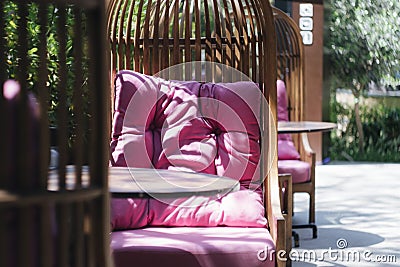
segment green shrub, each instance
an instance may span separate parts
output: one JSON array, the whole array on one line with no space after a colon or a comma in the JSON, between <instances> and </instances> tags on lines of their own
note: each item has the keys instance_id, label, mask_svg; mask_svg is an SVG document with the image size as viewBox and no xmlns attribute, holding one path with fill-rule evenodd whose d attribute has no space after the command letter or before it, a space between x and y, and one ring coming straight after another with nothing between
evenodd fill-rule
<instances>
[{"instance_id":1,"label":"green shrub","mask_svg":"<svg viewBox=\"0 0 400 267\"><path fill-rule=\"evenodd\" d=\"M50 96L49 103L40 103L47 110L48 118L48 123L51 128L57 128L62 125L67 127L68 131L68 149L72 149L75 137L76 115L76 108L73 103L74 98L82 98L84 105L79 109L84 112L87 128L90 117L89 109L87 83L88 77L88 49L85 45L85 39L83 42L83 66L76 66L74 58L74 28L76 19L75 14L75 7L71 5L66 6L48 5L47 11L47 24L42 28L40 22L39 5L36 3L28 3L27 28L27 40L21 40L20 30L21 22L18 4L14 1L10 0L5 0L0 3L0 14L4 19L4 46L0 50L6 59L5 66L7 73L6 79L21 79L25 77L18 77L18 70L20 65L21 59L16 49L21 42L27 42L28 50L27 59L28 63L27 70L27 89L37 95L40 90L47 90ZM60 39L58 27L60 23L60 12L61 8L66 9L66 18L65 25L67 30L66 35L66 47L65 54L67 77L65 84L60 81ZM39 50L38 49L40 42L45 42L47 59L46 63L47 71L47 78L45 88L38 88ZM80 85L83 91L83 95L78 95L74 94L75 78L74 69L83 67L83 83ZM63 109L67 111L68 115L68 121L60 121L58 118L58 109ZM82 22L80 26L83 33L86 33L85 13L82 13ZM58 103L61 95L66 96L66 105L62 106ZM41 32L45 33L46 39L41 41L40 37ZM87 141L88 129L84 135L85 142Z\"/></svg>"},{"instance_id":2,"label":"green shrub","mask_svg":"<svg viewBox=\"0 0 400 267\"><path fill-rule=\"evenodd\" d=\"M383 104L379 104L371 106L363 105L360 108L360 112L365 141L364 144L364 152L361 152L358 146L358 133L356 127L352 106L336 102L333 102L331 107L332 113L330 118L338 123L338 129L331 132L331 142L330 153L331 159L336 160L374 161L377 162L400 162L400 107L388 107Z\"/></svg>"}]
</instances>

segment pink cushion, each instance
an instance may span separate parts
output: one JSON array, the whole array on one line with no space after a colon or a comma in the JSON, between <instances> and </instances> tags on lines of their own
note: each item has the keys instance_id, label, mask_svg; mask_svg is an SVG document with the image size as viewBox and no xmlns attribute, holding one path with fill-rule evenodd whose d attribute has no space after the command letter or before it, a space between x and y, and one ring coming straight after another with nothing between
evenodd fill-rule
<instances>
[{"instance_id":1,"label":"pink cushion","mask_svg":"<svg viewBox=\"0 0 400 267\"><path fill-rule=\"evenodd\" d=\"M211 197L196 197L172 199L164 199L161 201L154 199L117 199L115 198L111 200L111 228L115 230L141 228L148 225L161 226L229 226L252 227L265 227L267 224L267 220L264 216L264 207L259 193L242 188L242 190L228 194L218 199L214 199Z\"/></svg>"},{"instance_id":2,"label":"pink cushion","mask_svg":"<svg viewBox=\"0 0 400 267\"><path fill-rule=\"evenodd\" d=\"M149 224L149 215L148 208L149 206L148 199L128 198L111 198L111 207L110 211L111 215L111 229L116 230L131 228L138 228L143 227Z\"/></svg>"},{"instance_id":3,"label":"pink cushion","mask_svg":"<svg viewBox=\"0 0 400 267\"><path fill-rule=\"evenodd\" d=\"M243 192L236 192L216 200L211 197L195 197L170 200L167 204L153 199L146 203L134 200L121 200L112 202L112 209L119 209L112 212L112 225L115 229L143 227L146 223L150 225L189 226L214 226L221 225L255 227L265 227L267 223L262 202L261 191L253 192L254 188L248 191L251 180L259 180L260 134L258 119L255 115L259 113L261 97L259 88L253 83L245 82L218 84L191 82L168 81L130 71L122 71L116 76L115 108L112 131L111 152L111 165L192 171L227 176L240 181ZM137 213L139 218L129 219Z\"/></svg>"},{"instance_id":4,"label":"pink cushion","mask_svg":"<svg viewBox=\"0 0 400 267\"><path fill-rule=\"evenodd\" d=\"M281 173L290 173L292 176L292 182L295 183L301 183L305 182L310 181L310 164L306 162L298 160L278 160L278 172Z\"/></svg>"},{"instance_id":5,"label":"pink cushion","mask_svg":"<svg viewBox=\"0 0 400 267\"><path fill-rule=\"evenodd\" d=\"M278 121L287 121L289 120L288 111L288 103L286 87L284 81L280 80L277 80L277 113Z\"/></svg>"},{"instance_id":6,"label":"pink cushion","mask_svg":"<svg viewBox=\"0 0 400 267\"><path fill-rule=\"evenodd\" d=\"M295 146L294 145L293 141L289 140L278 140L278 159L281 160L296 160L300 159L300 155Z\"/></svg>"},{"instance_id":7,"label":"pink cushion","mask_svg":"<svg viewBox=\"0 0 400 267\"><path fill-rule=\"evenodd\" d=\"M204 267L211 266L228 266L232 267L247 266L261 266L265 267L270 266L275 266L274 260L265 256L264 252L270 252L275 250L271 236L266 228L209 227L174 227L170 228L164 227L148 227L144 229L128 230L111 233L111 247L115 264L117 267L144 266L189 266L193 267L200 266ZM276 253L271 253L274 257Z\"/></svg>"},{"instance_id":8,"label":"pink cushion","mask_svg":"<svg viewBox=\"0 0 400 267\"><path fill-rule=\"evenodd\" d=\"M290 134L278 134L278 159L283 160L300 159L300 155L295 147ZM288 110L288 100L286 88L284 82L281 80L277 80L277 111L278 121L289 121Z\"/></svg>"},{"instance_id":9,"label":"pink cushion","mask_svg":"<svg viewBox=\"0 0 400 267\"><path fill-rule=\"evenodd\" d=\"M264 213L264 208L260 197L258 193L242 188L242 190L228 194L220 199L215 199L208 197L196 197L172 199L167 204L154 199L150 199L150 209L151 225L158 226L216 226L265 227L267 223Z\"/></svg>"}]
</instances>

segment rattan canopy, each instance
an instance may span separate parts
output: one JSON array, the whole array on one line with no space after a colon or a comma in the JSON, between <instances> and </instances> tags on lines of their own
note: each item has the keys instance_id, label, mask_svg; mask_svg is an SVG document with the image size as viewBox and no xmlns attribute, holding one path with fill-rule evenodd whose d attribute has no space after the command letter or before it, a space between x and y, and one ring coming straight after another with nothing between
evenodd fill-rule
<instances>
[{"instance_id":1,"label":"rattan canopy","mask_svg":"<svg viewBox=\"0 0 400 267\"><path fill-rule=\"evenodd\" d=\"M304 67L304 47L302 42L302 38L299 27L296 23L290 16L279 9L273 7L274 21L277 38L277 68L278 78L284 81L286 86L288 98L288 112L290 121L300 121L304 120L304 98L305 90ZM301 135L293 135L292 137L296 147L299 151L303 151L301 144Z\"/></svg>"},{"instance_id":2,"label":"rattan canopy","mask_svg":"<svg viewBox=\"0 0 400 267\"><path fill-rule=\"evenodd\" d=\"M276 8L273 8L275 26L277 38L277 66L278 78L284 80L286 85L288 96L289 119L293 121L300 121L304 119L304 110L303 106L304 98L304 50L300 33L300 29L292 18L282 11Z\"/></svg>"},{"instance_id":3,"label":"rattan canopy","mask_svg":"<svg viewBox=\"0 0 400 267\"><path fill-rule=\"evenodd\" d=\"M246 74L254 81L269 84L268 88L274 87L275 79L275 62L270 58L275 54L274 47L275 39L273 29L268 29L272 22L271 7L267 1L249 0L234 1L230 0L209 0L205 1L195 0L116 0L110 3L108 27L111 49L111 64L112 73L121 69L130 69L148 74L154 74L166 68L183 62L204 61L219 63L232 67ZM201 73L190 73L185 75L195 76L196 80ZM207 73L212 80L215 73Z\"/></svg>"}]
</instances>

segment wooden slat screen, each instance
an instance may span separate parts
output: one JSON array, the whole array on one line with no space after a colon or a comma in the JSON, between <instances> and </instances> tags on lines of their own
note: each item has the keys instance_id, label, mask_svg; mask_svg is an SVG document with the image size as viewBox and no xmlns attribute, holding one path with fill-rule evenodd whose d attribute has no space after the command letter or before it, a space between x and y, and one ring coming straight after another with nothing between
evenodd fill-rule
<instances>
[{"instance_id":1,"label":"wooden slat screen","mask_svg":"<svg viewBox=\"0 0 400 267\"><path fill-rule=\"evenodd\" d=\"M0 266L111 266L108 235L109 227L107 175L110 114L109 81L107 73L106 42L106 13L103 0L76 1L70 0L43 1L3 0L0 5L0 124L3 128L0 138ZM58 151L58 167L53 170L49 167L51 150ZM13 80L19 84L19 93L14 97L9 89L3 93L3 86L10 88ZM57 136L55 142L51 142L50 128L54 128Z\"/></svg>"}]
</instances>

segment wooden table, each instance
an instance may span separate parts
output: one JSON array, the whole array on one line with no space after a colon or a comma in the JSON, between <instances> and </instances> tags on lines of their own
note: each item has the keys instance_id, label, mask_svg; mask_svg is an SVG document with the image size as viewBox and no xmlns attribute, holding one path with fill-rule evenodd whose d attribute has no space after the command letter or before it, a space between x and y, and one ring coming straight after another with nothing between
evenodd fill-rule
<instances>
[{"instance_id":1,"label":"wooden table","mask_svg":"<svg viewBox=\"0 0 400 267\"><path fill-rule=\"evenodd\" d=\"M294 121L279 121L278 124L278 134L293 133L315 132L322 132L331 130L337 127L338 126L334 123L329 122L309 121L302 121L298 122Z\"/></svg>"},{"instance_id":2,"label":"wooden table","mask_svg":"<svg viewBox=\"0 0 400 267\"><path fill-rule=\"evenodd\" d=\"M113 197L118 197L122 198L129 197L171 198L197 195L206 196L221 196L227 193L239 190L239 182L233 179L209 174L153 169L137 168L115 167L109 167L109 190ZM67 166L66 171L66 189L74 189L75 183L74 166ZM58 179L57 170L50 171L48 187L49 191L58 191ZM82 170L82 186L85 187L89 182L88 167L84 166Z\"/></svg>"}]
</instances>

